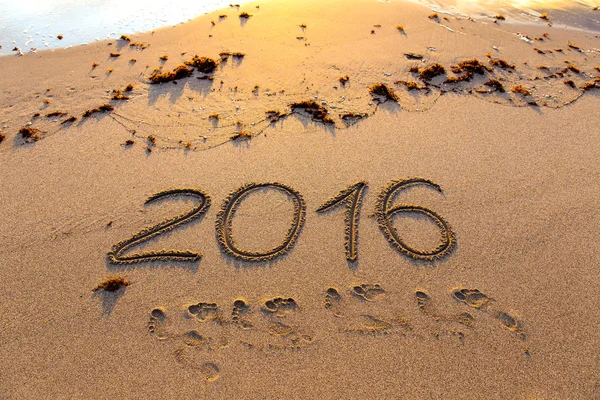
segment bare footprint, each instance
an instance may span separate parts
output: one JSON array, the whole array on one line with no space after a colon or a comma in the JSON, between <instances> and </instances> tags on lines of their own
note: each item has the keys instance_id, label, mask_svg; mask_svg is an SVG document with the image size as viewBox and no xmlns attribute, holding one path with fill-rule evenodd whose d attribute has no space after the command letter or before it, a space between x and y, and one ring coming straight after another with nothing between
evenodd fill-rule
<instances>
[{"instance_id":1,"label":"bare footprint","mask_svg":"<svg viewBox=\"0 0 600 400\"><path fill-rule=\"evenodd\" d=\"M264 305L264 309L266 312L274 314L281 317L286 315L291 312L295 311L298 307L297 303L293 298L289 298L285 299L280 297L278 297L265 301Z\"/></svg>"},{"instance_id":2,"label":"bare footprint","mask_svg":"<svg viewBox=\"0 0 600 400\"><path fill-rule=\"evenodd\" d=\"M522 322L510 314L503 311L498 311L488 310L494 302L495 300L476 289L454 289L452 292L452 297L457 301L462 302L473 308L489 313L495 318L504 326L523 340L527 337L524 331Z\"/></svg>"},{"instance_id":3,"label":"bare footprint","mask_svg":"<svg viewBox=\"0 0 600 400\"><path fill-rule=\"evenodd\" d=\"M371 284L362 284L360 285L356 285L351 288L351 293L354 295L367 301L374 301L381 295L386 291L378 284L373 285Z\"/></svg>"},{"instance_id":4,"label":"bare footprint","mask_svg":"<svg viewBox=\"0 0 600 400\"><path fill-rule=\"evenodd\" d=\"M188 306L188 311L198 319L202 322L206 322L212 320L220 320L222 316L218 306L216 303L208 303L200 302L200 303Z\"/></svg>"},{"instance_id":5,"label":"bare footprint","mask_svg":"<svg viewBox=\"0 0 600 400\"><path fill-rule=\"evenodd\" d=\"M339 317L343 317L344 315L341 308L342 298L337 289L333 287L331 287L326 290L324 304L324 308L332 312L334 316Z\"/></svg>"},{"instance_id":6,"label":"bare footprint","mask_svg":"<svg viewBox=\"0 0 600 400\"><path fill-rule=\"evenodd\" d=\"M458 301L466 304L474 308L479 309L485 310L485 308L495 300L482 293L477 289L455 289L452 293L453 298Z\"/></svg>"},{"instance_id":7,"label":"bare footprint","mask_svg":"<svg viewBox=\"0 0 600 400\"><path fill-rule=\"evenodd\" d=\"M149 320L147 324L147 328L150 334L152 334L160 340L165 340L169 338L168 328L169 322L164 309L161 307L157 307L151 311Z\"/></svg>"},{"instance_id":8,"label":"bare footprint","mask_svg":"<svg viewBox=\"0 0 600 400\"><path fill-rule=\"evenodd\" d=\"M245 317L250 311L250 306L243 300L239 299L234 302L233 306L232 315L232 319L233 323L239 327L239 328L247 330L252 328L253 324Z\"/></svg>"},{"instance_id":9,"label":"bare footprint","mask_svg":"<svg viewBox=\"0 0 600 400\"><path fill-rule=\"evenodd\" d=\"M209 382L213 382L220 378L220 370L217 364L198 359L200 353L190 353L186 348L180 348L175 351L175 358L177 362L189 368L198 372L202 378Z\"/></svg>"},{"instance_id":10,"label":"bare footprint","mask_svg":"<svg viewBox=\"0 0 600 400\"><path fill-rule=\"evenodd\" d=\"M467 312L463 312L455 316L454 319L457 322L468 327L472 326L474 322L474 318L471 314Z\"/></svg>"},{"instance_id":11,"label":"bare footprint","mask_svg":"<svg viewBox=\"0 0 600 400\"><path fill-rule=\"evenodd\" d=\"M364 314L360 316L358 327L345 330L346 333L355 333L363 335L371 335L375 336L382 335L399 334L405 337L411 329L407 318L403 316L399 316L389 319L385 319L368 314Z\"/></svg>"},{"instance_id":12,"label":"bare footprint","mask_svg":"<svg viewBox=\"0 0 600 400\"><path fill-rule=\"evenodd\" d=\"M495 312L495 318L499 320L502 324L512 332L518 335L522 340L526 340L526 336L521 322L511 315L503 311Z\"/></svg>"},{"instance_id":13,"label":"bare footprint","mask_svg":"<svg viewBox=\"0 0 600 400\"><path fill-rule=\"evenodd\" d=\"M182 335L182 340L187 346L191 347L202 348L208 344L208 339L200 334L196 330L192 330Z\"/></svg>"}]
</instances>

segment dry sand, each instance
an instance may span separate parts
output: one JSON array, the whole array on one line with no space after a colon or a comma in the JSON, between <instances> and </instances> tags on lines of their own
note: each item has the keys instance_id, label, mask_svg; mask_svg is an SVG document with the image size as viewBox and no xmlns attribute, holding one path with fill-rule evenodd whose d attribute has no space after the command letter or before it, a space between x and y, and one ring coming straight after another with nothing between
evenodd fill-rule
<instances>
[{"instance_id":1,"label":"dry sand","mask_svg":"<svg viewBox=\"0 0 600 400\"><path fill-rule=\"evenodd\" d=\"M0 118L6 138L0 145L0 231L2 259L0 285L0 399L67 398L208 398L600 399L599 223L598 200L600 115L597 88L580 89L599 75L598 38L592 34L549 27L545 22L527 26L461 18L430 20L428 8L408 3L353 2L262 2L215 12L183 25L131 38L151 45L142 52L120 41L0 59ZM412 204L432 210L451 226L457 245L440 260L415 260L387 242L376 216L378 196L391 181L415 177L431 180L444 192L422 184L400 192L391 204ZM197 189L210 197L210 205L195 219L128 251L124 255L170 248L203 253L200 261L149 261L115 265L106 256L115 243L201 204L201 196L173 196L144 205L149 196L173 188ZM279 246L304 203L305 222L285 253L267 261L245 261L229 255L214 231L227 196L250 183L279 182L300 195L302 202L273 187L252 192L237 205L230 226L237 248L258 252ZM221 62L212 81L192 77L160 85L148 85L148 77L162 54L170 55L163 68L169 71L195 54L217 58L220 51L245 52L243 60ZM358 227L357 262L346 261L344 245L344 205L319 214L315 211L330 198L358 181L366 182ZM430 254L440 240L440 228L420 212L388 217L404 242ZM512 72L495 67L465 83L443 83L455 63L474 58L489 66L487 54L516 65ZM290 112L289 104L316 98L334 122L329 125L297 111L273 123L265 119L265 111ZM414 65L421 69L438 61L448 73L425 83L407 69ZM367 89L373 83L386 83L398 95L399 103L373 98ZM107 277L123 277L130 285L113 292L92 290ZM110 101L112 89L134 85L128 101ZM110 102L115 110L81 119L83 111ZM428 89L409 92L396 80L411 80ZM507 93L500 93L483 84L492 78L503 82ZM24 127L41 129L26 141L18 131ZM340 118L348 112L368 114L358 122ZM423 53L425 61L407 60L405 52ZM229 137L244 130L253 137L233 140ZM532 96L509 91L522 84ZM236 17L244 9L253 15L245 22ZM73 124L61 124L70 114L78 118ZM533 39L531 45L516 35L518 31ZM66 116L45 118L52 111L65 112ZM347 74L351 80L344 86L336 79ZM541 55L533 47L554 52Z\"/></svg>"}]
</instances>

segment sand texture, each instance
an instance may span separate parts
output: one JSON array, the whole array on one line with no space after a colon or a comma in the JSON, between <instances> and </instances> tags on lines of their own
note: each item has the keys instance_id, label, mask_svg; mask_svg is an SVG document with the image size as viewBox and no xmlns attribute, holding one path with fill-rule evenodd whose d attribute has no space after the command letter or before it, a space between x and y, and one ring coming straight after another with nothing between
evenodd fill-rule
<instances>
[{"instance_id":1,"label":"sand texture","mask_svg":"<svg viewBox=\"0 0 600 400\"><path fill-rule=\"evenodd\" d=\"M545 21L525 25L499 20L440 14L436 21L429 8L407 2L381 3L363 0L320 2L312 1L265 1L217 11L180 26L76 48L0 58L0 121L4 138L0 145L0 354L0 399L305 399L365 398L370 399L600 399L599 219L600 89L600 39L592 33L549 26ZM172 72L178 79L160 84L149 83L153 74ZM214 71L205 70L194 54L216 60ZM438 62L445 72L428 69ZM189 72L176 69L186 61Z\"/></svg>"}]
</instances>

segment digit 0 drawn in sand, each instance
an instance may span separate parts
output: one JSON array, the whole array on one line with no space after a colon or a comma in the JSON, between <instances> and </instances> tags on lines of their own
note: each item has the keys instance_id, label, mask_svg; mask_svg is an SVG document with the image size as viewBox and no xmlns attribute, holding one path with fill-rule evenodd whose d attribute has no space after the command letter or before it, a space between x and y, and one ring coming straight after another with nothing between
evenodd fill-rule
<instances>
[{"instance_id":1,"label":"digit 0 drawn in sand","mask_svg":"<svg viewBox=\"0 0 600 400\"><path fill-rule=\"evenodd\" d=\"M422 178L410 178L393 181L380 192L375 208L375 216L381 230L388 241L395 249L409 257L417 260L432 261L440 259L450 254L454 247L456 242L455 235L447 221L437 213L427 208L419 206L407 204L391 205L392 200L401 191L410 187L418 185L424 185L433 188L443 194L441 187L429 180ZM393 225L393 216L397 214L410 212L419 213L431 218L441 231L441 242L434 249L429 251L417 249L408 245L401 239Z\"/></svg>"},{"instance_id":2,"label":"digit 0 drawn in sand","mask_svg":"<svg viewBox=\"0 0 600 400\"><path fill-rule=\"evenodd\" d=\"M525 340L526 336L522 322L514 316L502 310L494 310L493 307L495 300L476 289L457 288L451 291L452 298L471 307L487 313L491 315L501 323L505 327L518 336L521 340Z\"/></svg>"},{"instance_id":3,"label":"digit 0 drawn in sand","mask_svg":"<svg viewBox=\"0 0 600 400\"><path fill-rule=\"evenodd\" d=\"M223 203L222 207L217 216L216 227L217 239L223 251L233 257L246 261L264 261L271 260L288 252L294 246L296 241L305 222L306 208L304 200L300 193L286 185L275 182L273 183L250 183L243 186L228 196ZM275 189L287 194L294 204L293 219L291 226L284 240L278 245L272 249L261 252L241 249L236 246L232 233L232 220L235 215L236 210L245 197L260 189Z\"/></svg>"},{"instance_id":4,"label":"digit 0 drawn in sand","mask_svg":"<svg viewBox=\"0 0 600 400\"><path fill-rule=\"evenodd\" d=\"M172 189L157 193L148 198L145 203L146 205L160 199L170 196L191 196L196 197L199 201L197 205L190 211L181 214L173 218L167 219L154 226L146 228L131 237L120 242L114 245L107 255L109 263L116 264L130 264L151 261L169 261L192 262L198 261L201 257L201 253L195 252L188 250L167 250L151 251L140 253L135 253L128 255L123 255L123 253L132 247L138 245L173 229L178 226L189 223L203 215L209 209L211 202L210 197L199 189Z\"/></svg>"},{"instance_id":5,"label":"digit 0 drawn in sand","mask_svg":"<svg viewBox=\"0 0 600 400\"><path fill-rule=\"evenodd\" d=\"M364 191L367 186L367 182L360 181L343 190L333 197L328 200L319 207L315 212L322 213L344 204L346 208L345 213L344 245L347 260L356 262L358 250L357 246L358 236L358 225L360 213L360 209L362 202Z\"/></svg>"}]
</instances>

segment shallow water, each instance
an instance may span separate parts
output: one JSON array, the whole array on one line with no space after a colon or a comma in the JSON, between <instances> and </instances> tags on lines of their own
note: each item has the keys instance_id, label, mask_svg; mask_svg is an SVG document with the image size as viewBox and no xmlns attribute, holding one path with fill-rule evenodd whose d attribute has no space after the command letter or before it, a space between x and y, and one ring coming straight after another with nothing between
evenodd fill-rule
<instances>
[{"instance_id":1,"label":"shallow water","mask_svg":"<svg viewBox=\"0 0 600 400\"><path fill-rule=\"evenodd\" d=\"M19 47L25 54L36 50L51 49L79 45L109 38L116 38L123 34L148 31L161 27L179 24L204 13L229 5L229 0L205 0L181 2L174 6L172 2L161 0L15 0L0 0L0 55L11 54L14 47ZM58 34L63 35L62 41L57 38Z\"/></svg>"},{"instance_id":2,"label":"shallow water","mask_svg":"<svg viewBox=\"0 0 600 400\"><path fill-rule=\"evenodd\" d=\"M596 34L600 32L600 10L593 9L600 5L600 0L412 0L424 5L437 12L454 15L470 16L474 18L490 18L500 14L507 16L507 22L521 24L551 24L555 27L561 27L586 31ZM539 19L543 12L549 15L550 21Z\"/></svg>"}]
</instances>

